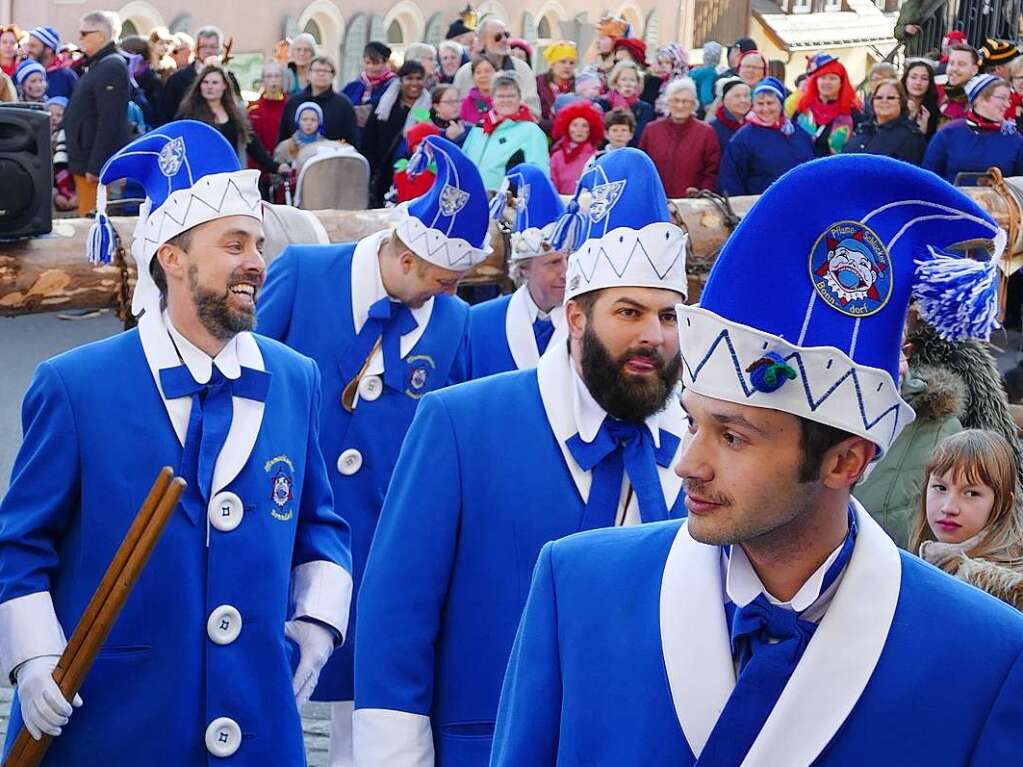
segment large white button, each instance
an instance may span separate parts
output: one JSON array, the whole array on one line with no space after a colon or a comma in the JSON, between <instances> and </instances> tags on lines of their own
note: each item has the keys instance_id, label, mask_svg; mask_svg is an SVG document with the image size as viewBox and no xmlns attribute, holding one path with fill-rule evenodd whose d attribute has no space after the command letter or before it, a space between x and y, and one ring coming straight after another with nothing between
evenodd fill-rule
<instances>
[{"instance_id":1,"label":"large white button","mask_svg":"<svg viewBox=\"0 0 1023 767\"><path fill-rule=\"evenodd\" d=\"M205 732L205 742L207 749L214 757L229 757L237 751L241 743L241 731L239 725L232 719L228 717L219 717L211 722Z\"/></svg>"},{"instance_id":2,"label":"large white button","mask_svg":"<svg viewBox=\"0 0 1023 767\"><path fill-rule=\"evenodd\" d=\"M338 470L342 475L349 476L355 474L361 469L363 461L362 454L356 449L350 448L343 451L338 458L337 465Z\"/></svg>"},{"instance_id":3,"label":"large white button","mask_svg":"<svg viewBox=\"0 0 1023 767\"><path fill-rule=\"evenodd\" d=\"M364 376L360 381L358 388L359 397L368 402L374 401L380 397L383 389L383 385L381 377L374 375Z\"/></svg>"},{"instance_id":4,"label":"large white button","mask_svg":"<svg viewBox=\"0 0 1023 767\"><path fill-rule=\"evenodd\" d=\"M218 645L230 644L239 636L242 626L242 619L238 610L230 605L221 605L214 609L209 616L207 623L207 630L209 638Z\"/></svg>"},{"instance_id":5,"label":"large white button","mask_svg":"<svg viewBox=\"0 0 1023 767\"><path fill-rule=\"evenodd\" d=\"M217 530L227 532L234 530L241 523L244 513L244 509L241 499L235 494L231 492L222 492L214 496L208 508L208 515L210 523Z\"/></svg>"}]
</instances>

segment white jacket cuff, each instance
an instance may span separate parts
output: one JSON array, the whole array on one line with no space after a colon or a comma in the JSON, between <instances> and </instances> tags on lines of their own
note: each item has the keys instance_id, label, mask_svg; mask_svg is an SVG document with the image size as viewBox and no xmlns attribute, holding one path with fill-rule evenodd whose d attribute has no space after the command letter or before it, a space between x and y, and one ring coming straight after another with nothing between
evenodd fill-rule
<instances>
[{"instance_id":1,"label":"white jacket cuff","mask_svg":"<svg viewBox=\"0 0 1023 767\"><path fill-rule=\"evenodd\" d=\"M67 643L63 630L56 616L50 593L42 591L15 598L0 604L0 667L7 679L13 681L11 676L15 668L29 659L46 655L61 655Z\"/></svg>"},{"instance_id":2,"label":"white jacket cuff","mask_svg":"<svg viewBox=\"0 0 1023 767\"><path fill-rule=\"evenodd\" d=\"M292 618L306 617L315 619L327 624L337 630L342 639L346 638L350 606L353 590L353 582L350 573L333 561L319 560L296 566L292 572L292 602L294 606Z\"/></svg>"},{"instance_id":3,"label":"white jacket cuff","mask_svg":"<svg viewBox=\"0 0 1023 767\"><path fill-rule=\"evenodd\" d=\"M358 767L434 767L434 750L430 717L396 710L378 709L356 709L353 718L353 732L354 764Z\"/></svg>"}]
</instances>

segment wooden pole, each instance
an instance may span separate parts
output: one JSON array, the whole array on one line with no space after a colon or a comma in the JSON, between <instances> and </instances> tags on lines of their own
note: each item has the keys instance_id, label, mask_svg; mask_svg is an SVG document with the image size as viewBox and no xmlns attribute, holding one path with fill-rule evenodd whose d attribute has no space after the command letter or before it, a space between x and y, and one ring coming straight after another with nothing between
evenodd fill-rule
<instances>
[{"instance_id":1,"label":"wooden pole","mask_svg":"<svg viewBox=\"0 0 1023 767\"><path fill-rule=\"evenodd\" d=\"M160 472L74 631L52 675L65 698L70 702L79 690L145 566L181 496L186 484L182 478L174 478L171 468L166 467ZM45 733L38 742L22 727L2 767L38 767L53 738Z\"/></svg>"}]
</instances>

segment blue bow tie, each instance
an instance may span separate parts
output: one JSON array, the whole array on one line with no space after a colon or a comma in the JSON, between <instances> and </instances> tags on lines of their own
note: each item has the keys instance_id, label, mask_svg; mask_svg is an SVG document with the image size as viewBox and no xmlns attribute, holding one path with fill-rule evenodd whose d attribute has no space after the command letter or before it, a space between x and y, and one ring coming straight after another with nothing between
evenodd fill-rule
<instances>
[{"instance_id":1,"label":"blue bow tie","mask_svg":"<svg viewBox=\"0 0 1023 767\"><path fill-rule=\"evenodd\" d=\"M370 306L367 320L353 341L345 351L340 365L343 381L350 382L359 374L378 339L381 340L384 363L384 383L393 390L400 391L404 389L400 350L400 337L417 328L417 323L410 310L405 304L383 297Z\"/></svg>"},{"instance_id":2,"label":"blue bow tie","mask_svg":"<svg viewBox=\"0 0 1023 767\"><path fill-rule=\"evenodd\" d=\"M592 480L581 529L604 527L613 524L617 513L623 479L626 472L639 503L642 522L666 520L669 515L656 465L669 467L680 442L678 437L661 429L659 433L660 446L655 448L652 435L646 425L627 422L606 416L593 441L586 443L577 433L566 442L566 447L581 468L592 473Z\"/></svg>"},{"instance_id":3,"label":"blue bow tie","mask_svg":"<svg viewBox=\"0 0 1023 767\"><path fill-rule=\"evenodd\" d=\"M544 354L554 332L554 326L552 321L549 317L545 319L536 319L532 324L532 328L539 354Z\"/></svg>"},{"instance_id":4,"label":"blue bow tie","mask_svg":"<svg viewBox=\"0 0 1023 767\"><path fill-rule=\"evenodd\" d=\"M232 396L265 402L271 375L267 372L242 366L240 378L233 380L226 378L214 364L210 380L204 384L197 383L185 365L159 370L161 387L168 400L192 396L192 405L178 473L188 484L180 502L192 524L197 525L210 499L214 468L230 428L233 415Z\"/></svg>"}]
</instances>

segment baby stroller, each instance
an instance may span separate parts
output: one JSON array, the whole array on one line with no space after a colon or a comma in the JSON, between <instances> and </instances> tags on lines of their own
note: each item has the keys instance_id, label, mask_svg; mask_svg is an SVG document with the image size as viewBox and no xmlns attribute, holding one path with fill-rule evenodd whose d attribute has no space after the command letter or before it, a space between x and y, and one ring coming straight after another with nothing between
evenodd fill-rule
<instances>
[{"instance_id":1,"label":"baby stroller","mask_svg":"<svg viewBox=\"0 0 1023 767\"><path fill-rule=\"evenodd\" d=\"M305 210L366 210L369 206L369 183L370 171L368 161L351 146L345 145L326 149L322 148L302 164L298 174L293 205Z\"/></svg>"}]
</instances>

